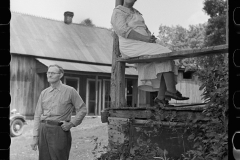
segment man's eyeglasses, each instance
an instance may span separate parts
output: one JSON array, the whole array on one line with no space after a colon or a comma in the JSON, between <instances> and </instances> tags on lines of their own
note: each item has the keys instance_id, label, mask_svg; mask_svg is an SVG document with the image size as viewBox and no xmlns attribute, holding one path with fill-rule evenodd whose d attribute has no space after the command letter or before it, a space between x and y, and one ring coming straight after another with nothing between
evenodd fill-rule
<instances>
[{"instance_id":1,"label":"man's eyeglasses","mask_svg":"<svg viewBox=\"0 0 240 160\"><path fill-rule=\"evenodd\" d=\"M45 73L48 75L54 75L59 74L61 73L50 72Z\"/></svg>"}]
</instances>

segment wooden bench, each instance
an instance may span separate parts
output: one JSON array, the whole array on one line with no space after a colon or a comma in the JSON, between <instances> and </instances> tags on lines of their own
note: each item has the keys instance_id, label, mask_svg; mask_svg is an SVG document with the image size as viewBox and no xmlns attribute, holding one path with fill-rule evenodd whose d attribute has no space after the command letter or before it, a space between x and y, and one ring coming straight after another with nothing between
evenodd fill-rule
<instances>
[{"instance_id":1,"label":"wooden bench","mask_svg":"<svg viewBox=\"0 0 240 160\"><path fill-rule=\"evenodd\" d=\"M111 107L113 108L126 107L125 103L125 68L126 64L124 63L144 63L157 62L161 62L169 60L181 59L188 58L196 57L205 56L216 54L219 54L228 53L228 45L218 45L220 46L215 46L199 49L184 50L171 52L169 53L163 53L158 55L148 56L143 56L132 58L125 59L123 58L118 58L120 57L120 53L118 49L116 48L114 50L112 67L111 88ZM118 35L114 35L116 40L114 41L119 41L116 39ZM114 47L117 47L116 44Z\"/></svg>"},{"instance_id":2,"label":"wooden bench","mask_svg":"<svg viewBox=\"0 0 240 160\"><path fill-rule=\"evenodd\" d=\"M140 63L157 62L161 62L169 60L179 59L190 58L194 57L205 56L209 55L216 54L228 53L228 45L218 45L220 46L215 46L199 49L195 49L176 51L168 53L163 53L158 55L148 56L144 56L133 58L123 59L125 58L117 58L118 63L119 62L132 63Z\"/></svg>"}]
</instances>

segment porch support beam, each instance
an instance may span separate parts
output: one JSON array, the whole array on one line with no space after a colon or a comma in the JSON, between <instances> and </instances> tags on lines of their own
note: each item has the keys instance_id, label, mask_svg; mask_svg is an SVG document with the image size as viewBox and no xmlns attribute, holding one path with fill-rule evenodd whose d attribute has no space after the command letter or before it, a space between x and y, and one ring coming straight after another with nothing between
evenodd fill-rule
<instances>
[{"instance_id":1,"label":"porch support beam","mask_svg":"<svg viewBox=\"0 0 240 160\"><path fill-rule=\"evenodd\" d=\"M117 35L114 31L113 36L113 47L112 58L112 62L111 81L111 108L115 108L124 107L126 102L125 101L125 63L123 62L118 62L116 61L119 56L121 55L119 49L119 40ZM123 5L123 0L116 0L115 2L115 6L122 5Z\"/></svg>"},{"instance_id":2,"label":"porch support beam","mask_svg":"<svg viewBox=\"0 0 240 160\"><path fill-rule=\"evenodd\" d=\"M95 101L95 112L94 110L96 116L97 114L98 116L98 100L99 102L98 95L99 95L98 92L99 92L98 87L98 76L96 76L95 81L95 88L96 86L95 91L95 98L96 96Z\"/></svg>"}]
</instances>

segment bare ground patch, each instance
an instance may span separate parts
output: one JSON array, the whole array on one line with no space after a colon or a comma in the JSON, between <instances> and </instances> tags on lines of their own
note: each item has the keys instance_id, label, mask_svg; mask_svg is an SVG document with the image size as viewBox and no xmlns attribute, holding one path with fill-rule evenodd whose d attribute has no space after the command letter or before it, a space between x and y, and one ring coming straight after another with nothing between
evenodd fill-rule
<instances>
[{"instance_id":1,"label":"bare ground patch","mask_svg":"<svg viewBox=\"0 0 240 160\"><path fill-rule=\"evenodd\" d=\"M107 124L105 123L101 123L101 121L100 117L90 118L92 117L86 117L80 126L72 128L71 130L72 136L72 146L70 154L70 160L94 160L93 156L92 151L96 144L92 141L97 137L99 141L101 141L103 145L107 145L108 133L107 128ZM30 146L32 139L33 120L28 120L27 123L29 123L25 126L23 135L22 135L18 137L12 137L11 139L10 154L10 159L13 160L38 160L38 151L33 151Z\"/></svg>"}]
</instances>

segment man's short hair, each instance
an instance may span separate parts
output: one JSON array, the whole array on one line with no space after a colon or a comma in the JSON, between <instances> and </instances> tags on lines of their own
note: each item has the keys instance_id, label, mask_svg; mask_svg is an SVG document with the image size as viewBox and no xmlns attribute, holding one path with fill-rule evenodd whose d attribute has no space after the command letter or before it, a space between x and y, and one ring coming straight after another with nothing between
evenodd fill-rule
<instances>
[{"instance_id":1,"label":"man's short hair","mask_svg":"<svg viewBox=\"0 0 240 160\"><path fill-rule=\"evenodd\" d=\"M49 67L47 68L53 67L57 67L59 69L60 73L64 74L64 71L62 67L56 64L52 64L54 65L49 65Z\"/></svg>"}]
</instances>

